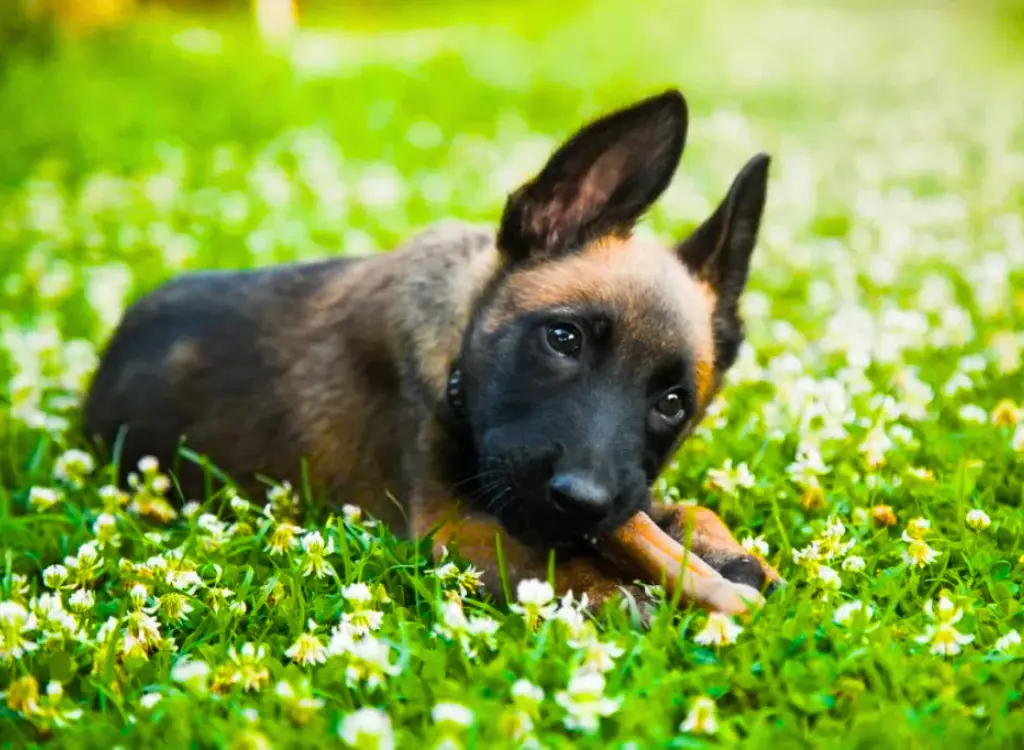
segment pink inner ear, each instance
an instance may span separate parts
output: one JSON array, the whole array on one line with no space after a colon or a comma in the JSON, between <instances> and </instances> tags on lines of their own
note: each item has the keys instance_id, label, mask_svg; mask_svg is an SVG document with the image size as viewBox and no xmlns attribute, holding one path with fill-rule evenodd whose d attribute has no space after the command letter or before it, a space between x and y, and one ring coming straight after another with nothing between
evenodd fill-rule
<instances>
[{"instance_id":1,"label":"pink inner ear","mask_svg":"<svg viewBox=\"0 0 1024 750\"><path fill-rule=\"evenodd\" d=\"M616 148L601 155L592 165L581 182L577 196L578 213L582 216L598 214L607 204L615 188L621 182L626 160L625 154L622 149Z\"/></svg>"},{"instance_id":2,"label":"pink inner ear","mask_svg":"<svg viewBox=\"0 0 1024 750\"><path fill-rule=\"evenodd\" d=\"M544 230L540 234L547 237L550 245L556 244L566 236L575 232L583 225L597 218L607 205L615 189L621 180L626 159L620 149L615 149L601 155L590 167L578 184L566 183L560 186L562 194L554 198L546 209L537 216L537 224L544 224Z\"/></svg>"}]
</instances>

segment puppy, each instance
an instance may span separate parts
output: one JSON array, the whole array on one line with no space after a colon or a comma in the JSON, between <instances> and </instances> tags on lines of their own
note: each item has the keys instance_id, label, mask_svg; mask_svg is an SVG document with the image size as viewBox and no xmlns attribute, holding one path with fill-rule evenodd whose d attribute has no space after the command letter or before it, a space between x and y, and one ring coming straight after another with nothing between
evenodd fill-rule
<instances>
[{"instance_id":1,"label":"puppy","mask_svg":"<svg viewBox=\"0 0 1024 750\"><path fill-rule=\"evenodd\" d=\"M768 568L746 552L712 510L652 502L651 485L718 392L744 337L738 309L765 204L769 157L758 153L741 169L719 207L688 237L668 246L632 235L631 228L668 185L682 155L689 120L685 98L673 89L593 120L560 146L537 176L510 194L496 230L457 223L438 223L389 253L361 259L333 259L237 272L183 274L139 300L128 310L102 355L84 407L84 431L104 451L120 448L121 477L145 454L172 466L181 444L204 456L253 496L262 496L261 476L309 487L319 502L358 504L397 533L452 547L482 571L485 584L501 598L496 547L499 543L511 586L527 577L545 578L553 551L555 590L585 593L596 607L624 589L642 599L623 571L614 569L583 540L617 527L639 509L731 580L762 589ZM198 465L179 461L174 473L186 496L202 496L206 478Z\"/></svg>"}]
</instances>

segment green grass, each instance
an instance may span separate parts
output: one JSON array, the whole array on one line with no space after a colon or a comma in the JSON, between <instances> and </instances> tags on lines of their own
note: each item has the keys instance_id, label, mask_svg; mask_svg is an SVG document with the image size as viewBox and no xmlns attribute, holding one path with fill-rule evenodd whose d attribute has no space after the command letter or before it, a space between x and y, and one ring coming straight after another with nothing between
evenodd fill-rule
<instances>
[{"instance_id":1,"label":"green grass","mask_svg":"<svg viewBox=\"0 0 1024 750\"><path fill-rule=\"evenodd\" d=\"M407 7L346 17L340 33L318 18L300 57L335 61L316 70L252 43L242 24L221 17L213 34L197 34L186 17L149 18L91 40L56 46L22 42L3 58L0 98L0 379L0 557L0 687L0 742L5 746L344 747L338 728L361 706L386 711L398 747L432 746L445 739L472 747L514 746L512 728L527 718L546 747L1020 747L1024 742L1024 652L1003 638L1024 625L1024 426L1024 262L1024 126L1013 32L993 39L988 11L766 3L652 3L641 13L619 3L573 4L557 13L535 3ZM762 149L774 155L768 210L746 301L750 343L718 405L657 489L716 507L741 538L761 536L790 584L729 645L698 644L707 614L663 609L647 633L633 626L628 613L610 607L577 635L619 646L604 674L608 711L593 734L569 728L559 693L593 661L559 618L531 632L522 616L468 593L462 607L484 632L461 644L436 634L455 581L434 573L440 563L381 528L314 508L296 522L333 544L323 578L305 574L316 554L266 551L281 523L224 497L203 498L168 523L153 518L163 507L150 481L123 500L105 490L110 468L96 467L78 482L54 472L66 450L77 448L75 403L124 304L176 273L193 268L246 266L389 247L426 223L449 216L495 221L506 191L541 165L550 147L587 117L671 84L684 88L693 118L682 168L646 228L671 240L703 218L747 157ZM323 645L345 615L365 618L367 609L384 613L365 647L383 643L391 665L379 686L367 681L350 646L313 667L295 663L288 651L312 621ZM679 728L702 695L716 702L717 734ZM932 652L935 618L971 638L956 655ZM923 540L937 556L922 567L905 563L918 517L931 521ZM432 709L456 701L474 716L467 730L433 720ZM729 492L720 472L727 461L748 466L754 482ZM817 451L828 471L814 479L792 467L800 450ZM171 678L184 659L209 665L208 681ZM856 600L874 608L871 619L836 623ZM522 678L545 692L537 707L511 689ZM363 605L345 585L368 583L375 599ZM36 613L35 629L14 632L23 607ZM65 565L65 583L43 582L45 568ZM244 665L246 642L262 649L259 666ZM883 504L896 515L892 527L872 520ZM985 511L988 528L967 525L971 509ZM15 659L12 648L22 638L39 647ZM815 538L820 558L803 553Z\"/></svg>"}]
</instances>

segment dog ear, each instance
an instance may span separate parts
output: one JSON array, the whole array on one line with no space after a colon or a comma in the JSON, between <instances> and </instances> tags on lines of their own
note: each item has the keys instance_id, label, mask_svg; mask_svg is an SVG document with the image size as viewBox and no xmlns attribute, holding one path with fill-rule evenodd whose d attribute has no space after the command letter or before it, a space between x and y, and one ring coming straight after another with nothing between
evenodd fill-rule
<instances>
[{"instance_id":1,"label":"dog ear","mask_svg":"<svg viewBox=\"0 0 1024 750\"><path fill-rule=\"evenodd\" d=\"M688 122L686 102L681 92L670 90L597 119L579 130L560 147L537 176L514 192L507 201L498 236L499 247L513 260L523 260L529 257L547 257L574 250L603 235L613 232L626 232L667 187L677 167L684 146Z\"/></svg>"},{"instance_id":2,"label":"dog ear","mask_svg":"<svg viewBox=\"0 0 1024 750\"><path fill-rule=\"evenodd\" d=\"M725 198L710 217L677 247L679 257L695 276L709 285L716 297L714 320L716 347L716 365L721 369L729 367L734 361L743 338L743 326L738 314L738 303L748 278L751 257L756 244L766 199L770 157L762 153L750 159L735 178Z\"/></svg>"},{"instance_id":3,"label":"dog ear","mask_svg":"<svg viewBox=\"0 0 1024 750\"><path fill-rule=\"evenodd\" d=\"M746 283L752 253L756 243L766 199L770 156L759 154L750 159L735 178L726 196L711 216L677 247L680 258L693 274L710 285L721 301L737 301Z\"/></svg>"}]
</instances>

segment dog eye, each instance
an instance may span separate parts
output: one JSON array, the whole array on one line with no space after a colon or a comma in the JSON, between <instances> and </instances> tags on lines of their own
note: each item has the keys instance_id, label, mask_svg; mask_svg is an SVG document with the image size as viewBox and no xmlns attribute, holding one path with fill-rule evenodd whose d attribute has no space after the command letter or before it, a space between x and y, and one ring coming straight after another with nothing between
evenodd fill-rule
<instances>
[{"instance_id":1,"label":"dog eye","mask_svg":"<svg viewBox=\"0 0 1024 750\"><path fill-rule=\"evenodd\" d=\"M655 408L660 415L666 419L672 421L677 421L681 419L685 416L685 402L679 389L674 389L666 392L661 395L655 404Z\"/></svg>"},{"instance_id":2,"label":"dog eye","mask_svg":"<svg viewBox=\"0 0 1024 750\"><path fill-rule=\"evenodd\" d=\"M560 355L575 358L579 356L582 347L583 335L579 328L569 323L557 323L547 327L546 338L548 346L556 353Z\"/></svg>"}]
</instances>

